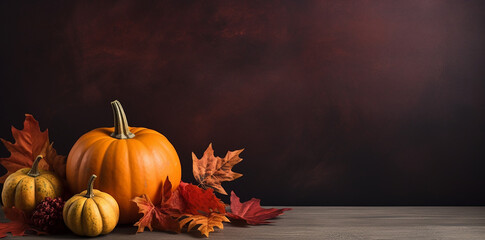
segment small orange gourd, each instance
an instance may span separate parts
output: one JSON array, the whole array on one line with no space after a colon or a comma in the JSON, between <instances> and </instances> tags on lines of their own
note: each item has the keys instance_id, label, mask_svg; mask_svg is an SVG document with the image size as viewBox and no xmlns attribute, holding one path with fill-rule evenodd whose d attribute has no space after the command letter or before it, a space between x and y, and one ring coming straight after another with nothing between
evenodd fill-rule
<instances>
[{"instance_id":1,"label":"small orange gourd","mask_svg":"<svg viewBox=\"0 0 485 240\"><path fill-rule=\"evenodd\" d=\"M181 168L179 158L174 148L165 136L153 130L141 127L129 127L126 116L119 101L113 101L111 104L114 116L114 127L108 128L97 128L81 136L73 146L68 156L66 170L67 182L72 192L81 192L92 173L98 175L100 180L95 183L96 188L113 196L119 204L120 212L120 223L134 223L139 219L137 206L131 200L135 197L145 194L156 203L160 201L160 187L168 175L174 191L179 184L181 177Z\"/></svg>"},{"instance_id":2,"label":"small orange gourd","mask_svg":"<svg viewBox=\"0 0 485 240\"><path fill-rule=\"evenodd\" d=\"M62 195L62 183L56 175L52 172L38 169L38 163L43 157L42 155L38 155L34 161L31 168L23 168L10 175L5 181L2 192L2 202L5 207L10 207L14 206L17 208L22 210L27 213L31 213L39 203L47 197L54 198Z\"/></svg>"},{"instance_id":3,"label":"small orange gourd","mask_svg":"<svg viewBox=\"0 0 485 240\"><path fill-rule=\"evenodd\" d=\"M96 175L92 175L88 183L87 190L75 195L66 202L63 209L63 216L64 222L68 228L76 234L83 236L91 236L91 237L109 233L114 229L117 224L119 217L119 207L115 199L108 194L95 189L93 189L93 183L96 178Z\"/></svg>"}]
</instances>

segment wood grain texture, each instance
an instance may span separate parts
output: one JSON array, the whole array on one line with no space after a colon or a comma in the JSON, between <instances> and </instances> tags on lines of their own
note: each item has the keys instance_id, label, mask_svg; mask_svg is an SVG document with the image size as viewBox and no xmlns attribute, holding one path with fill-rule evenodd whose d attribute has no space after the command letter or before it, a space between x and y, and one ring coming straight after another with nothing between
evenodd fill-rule
<instances>
[{"instance_id":1,"label":"wood grain texture","mask_svg":"<svg viewBox=\"0 0 485 240\"><path fill-rule=\"evenodd\" d=\"M293 207L292 211L287 212L279 218L274 220L273 224L261 226L241 226L229 224L225 224L223 230L218 229L210 235L210 239L276 239L280 240L287 239L485 239L485 207ZM136 234L136 227L117 227L112 233L102 238L119 240L126 239L132 240L141 239L177 239L177 240L202 238L196 231L189 234L175 234L160 232L147 232ZM63 235L59 236L29 236L18 239L45 239L50 238L63 239L84 238L73 235ZM2 222L6 221L2 211L1 218Z\"/></svg>"}]
</instances>

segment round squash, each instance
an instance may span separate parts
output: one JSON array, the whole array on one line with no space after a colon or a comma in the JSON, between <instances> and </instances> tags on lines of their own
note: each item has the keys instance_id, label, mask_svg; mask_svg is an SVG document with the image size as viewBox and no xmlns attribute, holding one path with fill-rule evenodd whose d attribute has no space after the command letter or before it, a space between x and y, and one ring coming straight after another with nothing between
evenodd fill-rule
<instances>
[{"instance_id":1,"label":"round squash","mask_svg":"<svg viewBox=\"0 0 485 240\"><path fill-rule=\"evenodd\" d=\"M135 197L145 194L156 203L161 201L160 187L168 176L173 186L172 190L176 189L181 179L181 166L177 152L165 136L153 130L140 127L129 127L125 114L121 105L117 100L111 103L114 116L114 128L97 128L81 136L73 146L68 156L66 170L67 182L72 192L79 192L84 188L84 184L93 173L100 177L94 187L114 197L120 206L120 223L134 223L140 218L136 204L130 201Z\"/></svg>"},{"instance_id":2,"label":"round squash","mask_svg":"<svg viewBox=\"0 0 485 240\"><path fill-rule=\"evenodd\" d=\"M87 190L75 195L66 202L63 209L63 216L64 222L69 229L78 235L91 237L109 233L114 229L118 222L119 216L119 207L115 199L108 194L95 189L93 189L93 183L97 176L93 174L89 180Z\"/></svg>"},{"instance_id":3,"label":"round squash","mask_svg":"<svg viewBox=\"0 0 485 240\"><path fill-rule=\"evenodd\" d=\"M61 196L62 192L62 183L58 177L52 172L38 169L38 163L43 157L42 155L38 155L34 161L31 168L23 168L10 175L6 180L2 192L2 202L5 207L10 207L14 206L17 208L22 210L26 213L31 213L39 203L47 197L54 198Z\"/></svg>"}]
</instances>

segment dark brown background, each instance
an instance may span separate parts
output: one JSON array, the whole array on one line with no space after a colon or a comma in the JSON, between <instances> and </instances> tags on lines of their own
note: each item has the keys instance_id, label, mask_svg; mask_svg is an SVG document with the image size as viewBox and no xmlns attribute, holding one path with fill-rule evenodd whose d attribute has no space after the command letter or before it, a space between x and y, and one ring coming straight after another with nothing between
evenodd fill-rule
<instances>
[{"instance_id":1,"label":"dark brown background","mask_svg":"<svg viewBox=\"0 0 485 240\"><path fill-rule=\"evenodd\" d=\"M25 113L32 113L39 121L43 130L47 127L59 153L66 154L79 136L93 128L112 125L110 101L116 99L122 102L131 125L148 127L159 131L168 137L178 151L183 168L183 181L194 181L191 175L191 151L200 156L211 141L218 155L224 155L225 151L246 148L242 155L245 160L233 169L246 176L224 186L229 190L233 189L245 200L251 197L261 198L266 205L483 205L485 182L484 120L485 116L484 1L406 1L194 1L119 1L113 4L78 1L52 2L1 1L0 137L11 140L10 125L21 128ZM7 157L9 153L2 147L0 156Z\"/></svg>"}]
</instances>

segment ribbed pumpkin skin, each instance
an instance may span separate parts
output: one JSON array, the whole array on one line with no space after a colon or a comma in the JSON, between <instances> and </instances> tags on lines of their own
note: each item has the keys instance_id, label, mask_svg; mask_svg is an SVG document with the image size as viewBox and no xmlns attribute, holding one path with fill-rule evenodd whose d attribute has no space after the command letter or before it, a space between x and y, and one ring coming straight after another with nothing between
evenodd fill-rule
<instances>
[{"instance_id":1,"label":"ribbed pumpkin skin","mask_svg":"<svg viewBox=\"0 0 485 240\"><path fill-rule=\"evenodd\" d=\"M72 231L76 234L83 236L88 236L92 237L109 233L114 229L117 224L119 216L119 208L117 203L113 197L95 189L93 190L94 196L90 198L86 198L86 190L72 197L65 203L63 211L63 218L66 225Z\"/></svg>"},{"instance_id":2,"label":"ribbed pumpkin skin","mask_svg":"<svg viewBox=\"0 0 485 240\"><path fill-rule=\"evenodd\" d=\"M27 175L31 168L23 168L12 174L6 179L2 192L2 202L5 207L10 207L14 206L19 209L23 210L24 212L29 213L33 211L37 205L39 203L47 197L54 198L62 195L62 183L51 171L39 170L39 176L34 177Z\"/></svg>"},{"instance_id":3,"label":"ribbed pumpkin skin","mask_svg":"<svg viewBox=\"0 0 485 240\"><path fill-rule=\"evenodd\" d=\"M120 212L120 223L134 223L139 219L137 205L130 200L145 193L156 203L160 201L160 186L168 175L175 191L181 179L181 168L179 158L172 144L161 134L151 129L135 127L128 128L136 136L129 139L117 139L110 136L115 128L101 128L95 129L81 136L70 151L67 161L66 174L68 184L72 192L79 192L86 188L86 183L92 174L96 174L100 178L95 183L95 188L107 193L114 197L119 204Z\"/></svg>"}]
</instances>

